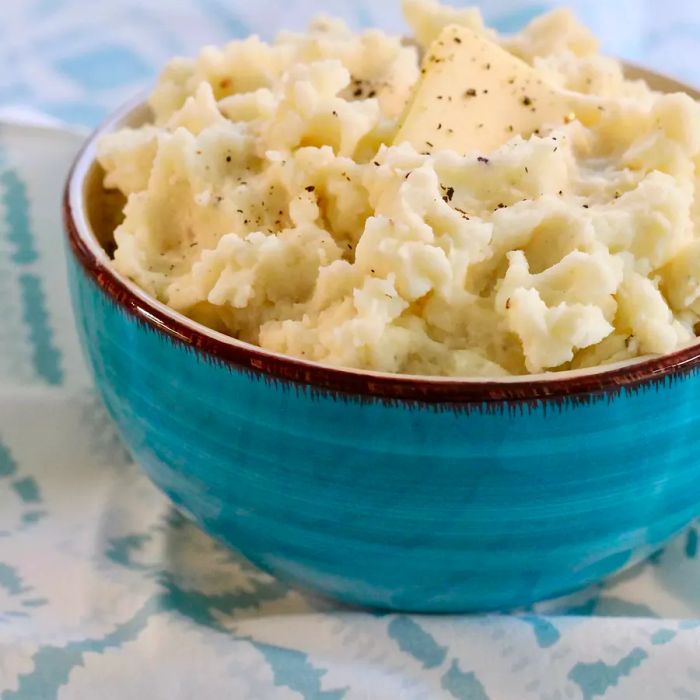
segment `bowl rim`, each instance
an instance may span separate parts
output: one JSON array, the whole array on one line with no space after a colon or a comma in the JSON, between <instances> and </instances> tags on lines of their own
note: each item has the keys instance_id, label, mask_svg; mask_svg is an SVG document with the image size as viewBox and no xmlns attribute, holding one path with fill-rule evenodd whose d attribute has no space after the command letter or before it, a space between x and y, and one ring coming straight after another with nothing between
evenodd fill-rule
<instances>
[{"instance_id":1,"label":"bowl rim","mask_svg":"<svg viewBox=\"0 0 700 700\"><path fill-rule=\"evenodd\" d=\"M313 391L354 398L359 400L455 406L489 405L503 403L523 404L558 403L588 403L598 398L636 390L643 385L662 383L700 368L700 339L674 352L656 356L645 356L590 368L493 378L469 378L398 374L333 366L278 353L225 335L188 318L151 296L115 269L109 257L94 235L86 210L85 187L88 175L96 159L96 142L102 136L124 125L131 116L148 108L143 94L117 110L93 131L77 154L66 179L62 201L63 222L70 253L99 288L138 322L152 330L207 356L221 365L243 371L262 379L305 386ZM628 77L645 78L651 84L664 84L700 99L700 92L691 86L634 64L624 63Z\"/></svg>"}]
</instances>

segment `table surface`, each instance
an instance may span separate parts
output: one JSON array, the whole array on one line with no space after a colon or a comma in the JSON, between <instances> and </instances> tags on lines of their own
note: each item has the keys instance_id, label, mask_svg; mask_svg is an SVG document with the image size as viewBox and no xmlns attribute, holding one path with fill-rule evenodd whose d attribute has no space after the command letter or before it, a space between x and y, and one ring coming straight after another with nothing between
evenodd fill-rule
<instances>
[{"instance_id":1,"label":"table surface","mask_svg":"<svg viewBox=\"0 0 700 700\"><path fill-rule=\"evenodd\" d=\"M72 699L305 698L461 698L469 700L700 699L700 563L697 525L687 531L649 561L601 585L514 615L431 617L376 614L346 610L285 587L221 547L178 515L129 459L95 395L82 362L70 316L58 212L62 176L79 144L79 137L66 131L0 123L0 618L0 696L4 700ZM149 83L166 57L253 31L268 37L281 27L300 27L320 9L342 16L354 25L377 25L401 32L397 3L362 0L255 0L113 0L103 3L80 0L6 0L0 4L0 114L35 118L43 114L74 125L89 125ZM700 1L578 0L571 3L601 36L606 50L690 80L700 79ZM486 14L490 22L508 31L551 4L546 2L490 0Z\"/></svg>"}]
</instances>

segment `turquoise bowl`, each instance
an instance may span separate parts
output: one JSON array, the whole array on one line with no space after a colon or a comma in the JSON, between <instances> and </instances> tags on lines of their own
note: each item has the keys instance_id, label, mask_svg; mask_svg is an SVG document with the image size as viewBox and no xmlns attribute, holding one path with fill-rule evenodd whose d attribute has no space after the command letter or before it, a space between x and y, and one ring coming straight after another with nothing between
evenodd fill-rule
<instances>
[{"instance_id":1,"label":"turquoise bowl","mask_svg":"<svg viewBox=\"0 0 700 700\"><path fill-rule=\"evenodd\" d=\"M515 608L584 587L650 554L700 514L700 348L697 344L676 353L592 371L494 381L469 381L390 375L333 368L272 353L208 330L163 306L114 271L107 253L109 224L94 158L94 136L77 160L67 185L64 207L72 300L82 343L100 393L133 457L174 503L210 533L279 578L351 604L409 611L448 612ZM142 107L118 116L102 130L146 119Z\"/></svg>"}]
</instances>

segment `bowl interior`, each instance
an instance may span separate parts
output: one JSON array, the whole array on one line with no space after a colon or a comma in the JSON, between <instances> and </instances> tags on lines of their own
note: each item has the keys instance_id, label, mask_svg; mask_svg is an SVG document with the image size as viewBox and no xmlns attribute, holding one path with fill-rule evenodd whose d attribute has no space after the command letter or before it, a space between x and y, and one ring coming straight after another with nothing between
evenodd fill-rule
<instances>
[{"instance_id":1,"label":"bowl interior","mask_svg":"<svg viewBox=\"0 0 700 700\"><path fill-rule=\"evenodd\" d=\"M326 374L333 374L343 382L342 377L364 377L365 384L374 380L392 382L396 385L410 383L436 387L440 385L450 387L450 393L456 397L496 387L499 399L509 397L508 390L502 395L498 392L509 386L529 387L527 398L540 398L562 393L585 393L642 381L700 361L700 341L661 358L645 356L591 368L496 378L459 378L436 376L397 375L375 371L328 367L318 363L281 355L227 336L202 325L176 312L145 293L130 280L120 275L110 263L115 248L114 231L123 218L124 196L118 191L104 188L104 171L96 160L95 145L100 136L125 127L135 128L152 121L152 110L142 98L126 105L94 133L79 156L69 179L66 190L67 218L84 245L95 257L98 266L119 285L138 298L140 305L151 305L161 318L166 317L194 333L217 343L243 349L258 356L274 358L276 362L314 370L321 367ZM632 79L644 79L653 89L663 92L685 92L700 101L700 91L673 79L631 64L624 64L625 74ZM308 371L301 370L305 383L317 383L308 379ZM588 378L593 381L570 382ZM163 331L163 322L156 326ZM475 392L466 391L471 386ZM325 385L333 382L318 382Z\"/></svg>"}]
</instances>

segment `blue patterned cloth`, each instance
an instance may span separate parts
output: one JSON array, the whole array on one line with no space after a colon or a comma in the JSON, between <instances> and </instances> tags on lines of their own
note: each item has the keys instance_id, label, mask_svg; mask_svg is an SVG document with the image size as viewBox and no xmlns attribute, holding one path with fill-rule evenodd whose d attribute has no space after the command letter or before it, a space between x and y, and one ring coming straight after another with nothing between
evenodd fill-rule
<instances>
[{"instance_id":1,"label":"blue patterned cloth","mask_svg":"<svg viewBox=\"0 0 700 700\"><path fill-rule=\"evenodd\" d=\"M510 616L429 617L375 614L344 609L289 589L222 548L178 515L129 459L95 395L80 356L69 309L58 211L62 176L80 141L71 131L0 123L0 697L4 700L251 698L366 699L566 700L700 698L700 562L697 527L691 528L649 561L593 589ZM401 29L396 4L346 0L255 0L184 0L85 2L81 0L24 0L2 3L0 33L0 113L24 117L45 114L72 124L89 125L146 84L167 56L252 31L269 36L273 27L299 27L320 8L354 22ZM572 3L602 37L607 49L689 79L700 78L700 68L689 58L700 55L700 4L693 0L658 3L654 0L580 0ZM514 28L548 3L490 0L486 15L503 29Z\"/></svg>"}]
</instances>

